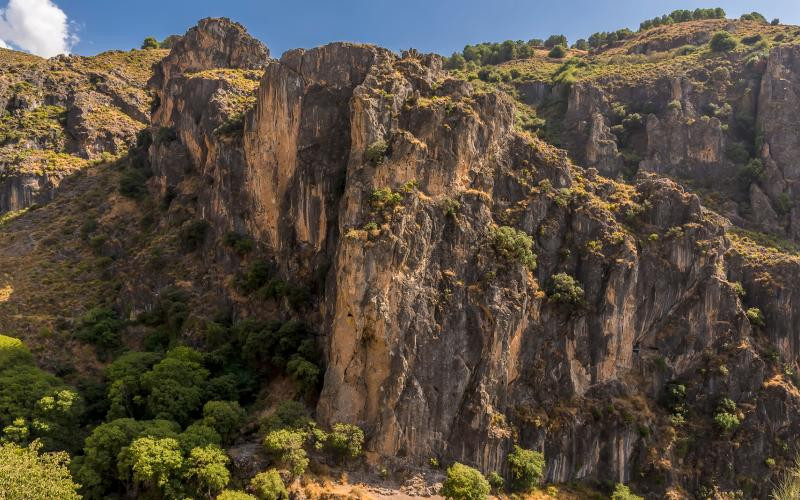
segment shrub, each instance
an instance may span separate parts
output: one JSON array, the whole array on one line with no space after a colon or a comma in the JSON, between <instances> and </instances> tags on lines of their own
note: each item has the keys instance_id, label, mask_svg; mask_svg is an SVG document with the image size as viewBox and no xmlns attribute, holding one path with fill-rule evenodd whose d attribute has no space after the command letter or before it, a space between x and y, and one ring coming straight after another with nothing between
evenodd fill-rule
<instances>
[{"instance_id":1,"label":"shrub","mask_svg":"<svg viewBox=\"0 0 800 500\"><path fill-rule=\"evenodd\" d=\"M249 488L256 496L260 500L288 500L288 492L277 470L272 469L258 474L250 480Z\"/></svg>"},{"instance_id":2,"label":"shrub","mask_svg":"<svg viewBox=\"0 0 800 500\"><path fill-rule=\"evenodd\" d=\"M299 355L295 355L286 363L286 372L290 377L294 381L298 384L299 389L305 394L309 394L315 390L321 374L321 370L318 366Z\"/></svg>"},{"instance_id":3,"label":"shrub","mask_svg":"<svg viewBox=\"0 0 800 500\"><path fill-rule=\"evenodd\" d=\"M150 36L145 38L141 45L141 49L145 50L150 49L158 49L160 46L158 42L155 38Z\"/></svg>"},{"instance_id":4,"label":"shrub","mask_svg":"<svg viewBox=\"0 0 800 500\"><path fill-rule=\"evenodd\" d=\"M612 492L611 500L644 500L643 496L639 496L632 493L628 486L618 483L615 488L613 494Z\"/></svg>"},{"instance_id":5,"label":"shrub","mask_svg":"<svg viewBox=\"0 0 800 500\"><path fill-rule=\"evenodd\" d=\"M76 331L76 337L81 340L105 349L115 349L120 346L121 342L120 331L124 323L119 320L116 312L109 308L100 306L92 308L81 317L79 325Z\"/></svg>"},{"instance_id":6,"label":"shrub","mask_svg":"<svg viewBox=\"0 0 800 500\"><path fill-rule=\"evenodd\" d=\"M441 495L448 499L459 500L481 500L486 499L490 491L490 484L477 469L458 463L454 463L447 471L447 475L441 490Z\"/></svg>"},{"instance_id":7,"label":"shrub","mask_svg":"<svg viewBox=\"0 0 800 500\"><path fill-rule=\"evenodd\" d=\"M754 45L762 40L763 40L763 36L760 34L756 34L754 35L748 36L741 38L741 42L746 45Z\"/></svg>"},{"instance_id":8,"label":"shrub","mask_svg":"<svg viewBox=\"0 0 800 500\"><path fill-rule=\"evenodd\" d=\"M184 251L189 252L196 250L204 243L210 226L206 220L196 220L183 225L179 232L179 241Z\"/></svg>"},{"instance_id":9,"label":"shrub","mask_svg":"<svg viewBox=\"0 0 800 500\"><path fill-rule=\"evenodd\" d=\"M368 163L374 166L378 166L384 162L387 156L389 147L386 141L382 139L375 141L368 146L365 153L365 157Z\"/></svg>"},{"instance_id":10,"label":"shrub","mask_svg":"<svg viewBox=\"0 0 800 500\"><path fill-rule=\"evenodd\" d=\"M559 273L552 276L549 281L548 294L549 299L555 302L577 305L583 301L584 295L584 291L577 280L571 276L565 273Z\"/></svg>"},{"instance_id":11,"label":"shrub","mask_svg":"<svg viewBox=\"0 0 800 500\"><path fill-rule=\"evenodd\" d=\"M713 52L728 52L736 48L737 42L730 33L721 30L713 35L710 42L710 47Z\"/></svg>"},{"instance_id":12,"label":"shrub","mask_svg":"<svg viewBox=\"0 0 800 500\"><path fill-rule=\"evenodd\" d=\"M750 158L750 153L747 148L743 143L739 142L734 142L726 148L725 154L727 158L737 164L743 164L747 163Z\"/></svg>"},{"instance_id":13,"label":"shrub","mask_svg":"<svg viewBox=\"0 0 800 500\"><path fill-rule=\"evenodd\" d=\"M487 479L491 487L492 491L499 492L503 490L505 483L504 478L500 474L495 471L493 471L488 474Z\"/></svg>"},{"instance_id":14,"label":"shrub","mask_svg":"<svg viewBox=\"0 0 800 500\"><path fill-rule=\"evenodd\" d=\"M223 239L223 243L228 247L232 248L235 252L241 256L246 254L253 250L254 244L253 240L246 235L244 235L234 232L227 232Z\"/></svg>"},{"instance_id":15,"label":"shrub","mask_svg":"<svg viewBox=\"0 0 800 500\"><path fill-rule=\"evenodd\" d=\"M566 50L563 46L559 45L557 45L551 49L548 54L548 57L553 58L560 59L566 56Z\"/></svg>"},{"instance_id":16,"label":"shrub","mask_svg":"<svg viewBox=\"0 0 800 500\"><path fill-rule=\"evenodd\" d=\"M306 433L302 431L291 430L287 429L280 429L268 433L264 440L264 445L268 452L274 456L282 465L286 466L293 476L301 476L305 471L309 463L306 452L303 448L306 438Z\"/></svg>"},{"instance_id":17,"label":"shrub","mask_svg":"<svg viewBox=\"0 0 800 500\"><path fill-rule=\"evenodd\" d=\"M521 264L532 271L536 268L537 263L536 256L533 252L533 239L524 232L515 228L507 226L496 226L492 228L492 239L495 250L507 260L517 262Z\"/></svg>"},{"instance_id":18,"label":"shrub","mask_svg":"<svg viewBox=\"0 0 800 500\"><path fill-rule=\"evenodd\" d=\"M746 20L759 22L767 24L766 18L760 12L752 11L754 12L742 14L740 17L740 20Z\"/></svg>"},{"instance_id":19,"label":"shrub","mask_svg":"<svg viewBox=\"0 0 800 500\"><path fill-rule=\"evenodd\" d=\"M258 500L257 498L251 495L241 491L235 490L225 490L216 497L216 500Z\"/></svg>"},{"instance_id":20,"label":"shrub","mask_svg":"<svg viewBox=\"0 0 800 500\"><path fill-rule=\"evenodd\" d=\"M765 169L763 162L759 159L751 159L748 163L740 168L737 173L737 180L741 188L745 190L749 188L750 185L759 181L764 177Z\"/></svg>"},{"instance_id":21,"label":"shrub","mask_svg":"<svg viewBox=\"0 0 800 500\"><path fill-rule=\"evenodd\" d=\"M374 189L370 196L370 203L373 209L377 211L381 211L393 208L403 201L403 194L399 192L395 192L389 187Z\"/></svg>"},{"instance_id":22,"label":"shrub","mask_svg":"<svg viewBox=\"0 0 800 500\"><path fill-rule=\"evenodd\" d=\"M531 450L524 449L515 445L513 452L509 454L507 458L512 481L512 487L518 491L528 491L532 489L540 483L544 474L545 461L543 453Z\"/></svg>"},{"instance_id":23,"label":"shrub","mask_svg":"<svg viewBox=\"0 0 800 500\"><path fill-rule=\"evenodd\" d=\"M752 307L747 310L746 314L749 321L752 325L760 327L765 327L765 322L764 317L760 309L756 307Z\"/></svg>"},{"instance_id":24,"label":"shrub","mask_svg":"<svg viewBox=\"0 0 800 500\"><path fill-rule=\"evenodd\" d=\"M681 111L682 109L682 105L680 101L678 100L674 100L670 102L669 102L667 106L668 111L669 110L676 111Z\"/></svg>"},{"instance_id":25,"label":"shrub","mask_svg":"<svg viewBox=\"0 0 800 500\"><path fill-rule=\"evenodd\" d=\"M147 193L147 185L146 187L147 175L143 170L134 168L127 168L121 175L119 183L118 190L123 196L137 200L143 198Z\"/></svg>"},{"instance_id":26,"label":"shrub","mask_svg":"<svg viewBox=\"0 0 800 500\"><path fill-rule=\"evenodd\" d=\"M331 431L327 437L326 446L332 451L343 458L355 458L361 455L363 452L364 432L359 427L351 424L339 423L335 423Z\"/></svg>"},{"instance_id":27,"label":"shrub","mask_svg":"<svg viewBox=\"0 0 800 500\"><path fill-rule=\"evenodd\" d=\"M735 402L728 398L722 398L719 403L714 418L715 423L723 432L730 432L740 425L740 420L736 413L737 407Z\"/></svg>"}]
</instances>

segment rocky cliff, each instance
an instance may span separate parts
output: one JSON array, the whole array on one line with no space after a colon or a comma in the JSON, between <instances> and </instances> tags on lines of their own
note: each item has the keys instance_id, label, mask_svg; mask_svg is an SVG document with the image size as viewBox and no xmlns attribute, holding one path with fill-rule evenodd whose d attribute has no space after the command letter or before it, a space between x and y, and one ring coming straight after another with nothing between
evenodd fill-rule
<instances>
[{"instance_id":1,"label":"rocky cliff","mask_svg":"<svg viewBox=\"0 0 800 500\"><path fill-rule=\"evenodd\" d=\"M98 302L113 306L131 321L123 340L132 350L147 344L147 317L178 315L175 337L162 341L212 348L210 326L245 318L303 320L315 331L325 375L305 397L323 426L345 421L364 428L370 467L395 469L458 461L508 476L506 457L515 445L545 452L547 482L631 483L650 498L707 498L717 493L766 498L777 470L794 460L791 445L800 431L798 250L797 89L799 66L794 28L713 19L651 30L593 54L579 53L570 61L553 61L541 54L492 69L510 72L506 82L446 69L440 56L347 43L287 51L277 60L240 25L226 19L204 19L166 52L156 50L51 60L25 59L20 78L3 75L0 103L5 103L3 151L18 159L6 161L0 212L47 201L64 178L66 198L8 222L0 218L0 268L0 327L17 328L30 343L44 330L66 331L79 320L62 311L87 309ZM775 44L716 55L704 45L719 28L743 37L758 33ZM60 308L59 316L23 314L38 297L24 262L53 270L43 309ZM286 393L287 380L272 380L261 393ZM91 359L90 350L70 336L69 351ZM111 167L89 161L125 151ZM50 354L62 344L47 338L40 349ZM97 67L129 60L121 70ZM258 293L247 292L247 280L257 281ZM170 303L177 290L191 298ZM113 118L94 122L99 111Z\"/></svg>"},{"instance_id":2,"label":"rocky cliff","mask_svg":"<svg viewBox=\"0 0 800 500\"><path fill-rule=\"evenodd\" d=\"M798 305L792 291L799 258L776 251L776 258L756 263L753 255L765 250L745 233L730 232L731 222L703 207L700 198L662 176L674 176L709 185L734 166L724 155L734 133L722 120L698 115L710 102L737 101L763 124L763 159L790 186L792 168L784 155L795 138L772 112L793 120L785 82L793 73L791 49L773 48L760 86L746 82L725 94L710 82L698 88L687 78L664 77L654 87L619 87L614 93L589 83L567 86L566 128L574 131L567 141L574 158L591 168L576 166L566 153L515 129L515 103L509 96L455 78L442 70L440 57L409 52L400 56L373 46L338 44L288 52L275 61L236 25L204 20L194 31L201 42L180 43L160 65L153 85L158 95L152 131L174 130L173 140L151 146L150 157L161 192L191 189L201 212L220 236L231 229L248 232L262 244L284 277L305 282L322 275L326 283L311 312L320 326L327 367L316 413L321 422L352 421L367 430L369 450L383 458L413 464L433 457L470 463L486 471L505 469L505 456L514 444L545 450L549 482L589 479L647 484L653 493L692 491L714 484L762 496L767 467L751 458L781 456L781 444L796 432L799 395L788 374L797 361L795 321ZM619 102L630 108L643 101L656 107L635 126L643 148L639 172L629 184L611 180L626 166L608 116ZM715 435L713 418L722 397L734 400L742 425L731 435ZM678 426L664 395L675 383L683 385L690 422ZM754 306L763 311L767 323L754 326L746 311ZM772 205L778 192L763 181L764 203ZM229 103L247 95L247 106L234 111Z\"/></svg>"}]
</instances>

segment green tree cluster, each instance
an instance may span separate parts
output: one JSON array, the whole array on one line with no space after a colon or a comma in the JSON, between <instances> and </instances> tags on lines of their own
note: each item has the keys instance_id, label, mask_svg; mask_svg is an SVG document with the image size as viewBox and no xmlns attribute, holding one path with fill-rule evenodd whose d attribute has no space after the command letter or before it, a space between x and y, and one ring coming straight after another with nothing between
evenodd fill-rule
<instances>
[{"instance_id":1,"label":"green tree cluster","mask_svg":"<svg viewBox=\"0 0 800 500\"><path fill-rule=\"evenodd\" d=\"M693 11L682 9L657 17L643 21L640 25L640 31L644 31L659 26L685 22L696 20L711 19L724 19L726 14L723 8L698 8Z\"/></svg>"}]
</instances>

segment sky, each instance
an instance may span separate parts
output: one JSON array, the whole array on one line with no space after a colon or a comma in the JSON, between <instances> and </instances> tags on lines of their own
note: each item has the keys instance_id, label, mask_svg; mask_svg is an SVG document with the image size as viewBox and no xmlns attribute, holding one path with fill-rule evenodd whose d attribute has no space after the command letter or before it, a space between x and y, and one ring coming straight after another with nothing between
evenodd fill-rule
<instances>
[{"instance_id":1,"label":"sky","mask_svg":"<svg viewBox=\"0 0 800 500\"><path fill-rule=\"evenodd\" d=\"M770 19L777 17L786 24L800 24L800 0L714 1L707 3L664 0L300 0L0 0L0 45L24 50L47 57L68 52L89 56L106 50L138 48L146 36L162 39L171 34L182 34L203 17L228 17L245 25L251 34L266 44L275 58L290 48L315 46L334 41L351 41L373 43L398 51L412 47L424 52L436 52L447 55L462 49L465 44L512 39L546 38L549 34L564 33L571 42L597 31L608 31L626 27L637 29L640 21L681 8L723 7L730 18L756 9Z\"/></svg>"}]
</instances>

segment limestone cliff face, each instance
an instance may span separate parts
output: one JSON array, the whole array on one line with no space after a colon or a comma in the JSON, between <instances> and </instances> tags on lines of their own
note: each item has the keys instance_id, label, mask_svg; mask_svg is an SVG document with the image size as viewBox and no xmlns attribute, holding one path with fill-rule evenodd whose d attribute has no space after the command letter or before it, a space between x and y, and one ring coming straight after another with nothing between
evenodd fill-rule
<instances>
[{"instance_id":1,"label":"limestone cliff face","mask_svg":"<svg viewBox=\"0 0 800 500\"><path fill-rule=\"evenodd\" d=\"M573 95L572 120L595 144L584 152L597 168L580 169L562 151L514 130L514 102L506 95L478 90L442 71L440 58L411 52L399 56L376 47L343 43L287 52L280 60L267 60L267 51L228 21L206 20L172 50L151 82L159 97L152 128L156 138L150 154L157 187L197 198L198 215L211 221L215 231L246 230L267 248L281 273L304 279L321 272L328 277L314 316L325 344L326 372L316 416L325 423L348 421L365 427L369 450L384 458L419 463L434 457L474 464L485 471L505 469L505 456L515 443L546 451L548 480L645 481L656 495L672 487L697 488L711 472L728 488L742 481L726 464L732 460L747 479L764 473L751 459L777 453L779 441L796 432L800 395L790 382L772 372L776 357L789 365L796 362L798 298L792 290L800 265L795 260L762 263L780 278L768 285L741 241L727 234L728 221L702 207L699 198L653 173L718 176L726 140L719 121L693 126L696 92L677 81L654 90L684 104L651 114L639 135L647 138L650 166L628 185L598 175L620 167L605 115L612 101ZM721 397L733 398L742 408L742 440L701 439L686 452L661 402L669 381L686 383L686 399L700 423L695 431L713 433L712 416ZM530 237L538 266L527 266L506 249L497 228L508 226ZM583 291L573 302L559 300L553 277L564 273ZM744 310L758 306L770 318L766 328L753 328ZM738 296L733 281L741 281L748 295ZM764 486L748 485L755 495L765 494ZM592 111L581 125L582 108Z\"/></svg>"},{"instance_id":2,"label":"limestone cliff face","mask_svg":"<svg viewBox=\"0 0 800 500\"><path fill-rule=\"evenodd\" d=\"M796 240L800 235L800 168L797 163L797 154L800 149L800 139L795 132L800 121L800 96L797 91L800 80L800 49L796 46L778 46L771 51L761 83L758 105L758 126L763 135L763 147L760 153L765 162L766 172L763 184L766 192L774 203L778 203L781 199L789 200L791 205L789 214L788 233Z\"/></svg>"}]
</instances>

